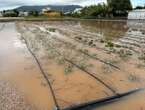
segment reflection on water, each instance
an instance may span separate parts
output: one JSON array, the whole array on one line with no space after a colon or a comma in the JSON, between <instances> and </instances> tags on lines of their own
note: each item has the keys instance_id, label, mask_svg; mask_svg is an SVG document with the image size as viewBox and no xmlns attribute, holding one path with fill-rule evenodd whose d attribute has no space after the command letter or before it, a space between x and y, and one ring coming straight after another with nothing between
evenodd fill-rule
<instances>
[{"instance_id":1,"label":"reflection on water","mask_svg":"<svg viewBox=\"0 0 145 110\"><path fill-rule=\"evenodd\" d=\"M82 27L91 32L99 33L99 34L103 35L104 38L108 40L113 40L124 36L129 30L136 31L135 29L139 29L143 30L144 28L145 27L141 24L143 24L142 22L132 21L96 21L92 20L88 21L84 20L86 21L70 22L72 23L68 22L70 23L68 24L75 25Z\"/></svg>"},{"instance_id":2,"label":"reflection on water","mask_svg":"<svg viewBox=\"0 0 145 110\"><path fill-rule=\"evenodd\" d=\"M83 27L89 30L90 31L96 32L101 34L106 38L104 39L108 39L110 40L115 38L115 39L119 37L124 35L128 30L127 23L126 21L81 21L80 23L82 27Z\"/></svg>"}]
</instances>

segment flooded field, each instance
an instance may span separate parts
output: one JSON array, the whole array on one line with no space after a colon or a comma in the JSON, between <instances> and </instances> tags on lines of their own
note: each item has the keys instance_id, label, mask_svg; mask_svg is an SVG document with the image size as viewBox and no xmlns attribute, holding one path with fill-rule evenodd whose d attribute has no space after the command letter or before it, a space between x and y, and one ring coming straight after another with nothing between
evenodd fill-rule
<instances>
[{"instance_id":1,"label":"flooded field","mask_svg":"<svg viewBox=\"0 0 145 110\"><path fill-rule=\"evenodd\" d=\"M0 23L0 43L1 47L0 60L1 58L0 69L1 74L0 81L0 86L4 87L3 81L9 84L8 88L15 88L13 93L17 93L21 98L15 101L22 103L20 109L19 108L20 104L15 103L17 108L11 108L7 109L0 107L3 110L23 110L24 105L29 110L54 110L58 109L63 110L125 110L145 110L145 94L144 90L145 84L145 22L129 21L58 21L36 22L20 21L22 22L15 22ZM74 108L85 103L116 96L119 97L123 94L132 91L141 90L140 91L119 99L111 103L102 105L95 104L86 108ZM5 102L4 105L8 105L10 104ZM0 98L3 93L0 92Z\"/></svg>"}]
</instances>

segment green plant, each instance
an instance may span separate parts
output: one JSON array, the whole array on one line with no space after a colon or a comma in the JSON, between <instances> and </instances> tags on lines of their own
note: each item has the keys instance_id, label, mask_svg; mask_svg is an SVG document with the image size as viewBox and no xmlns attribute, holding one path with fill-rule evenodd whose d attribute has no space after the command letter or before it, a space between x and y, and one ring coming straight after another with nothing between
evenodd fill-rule
<instances>
[{"instance_id":1,"label":"green plant","mask_svg":"<svg viewBox=\"0 0 145 110\"><path fill-rule=\"evenodd\" d=\"M101 38L100 43L105 43L105 41L106 40L102 39Z\"/></svg>"},{"instance_id":2,"label":"green plant","mask_svg":"<svg viewBox=\"0 0 145 110\"><path fill-rule=\"evenodd\" d=\"M132 55L132 52L130 50L120 49L122 50L118 51L119 56L123 59L125 59Z\"/></svg>"},{"instance_id":3,"label":"green plant","mask_svg":"<svg viewBox=\"0 0 145 110\"><path fill-rule=\"evenodd\" d=\"M105 74L112 73L112 68L108 65L103 65L102 68L103 73Z\"/></svg>"},{"instance_id":4,"label":"green plant","mask_svg":"<svg viewBox=\"0 0 145 110\"><path fill-rule=\"evenodd\" d=\"M105 62L115 65L119 63L120 62L116 59L111 59L109 60L105 60Z\"/></svg>"},{"instance_id":5,"label":"green plant","mask_svg":"<svg viewBox=\"0 0 145 110\"><path fill-rule=\"evenodd\" d=\"M58 64L61 65L65 64L65 60L61 57L58 57L57 60L58 60Z\"/></svg>"},{"instance_id":6,"label":"green plant","mask_svg":"<svg viewBox=\"0 0 145 110\"><path fill-rule=\"evenodd\" d=\"M72 72L74 67L74 65L70 64L68 64L66 65L64 70L65 74L68 74Z\"/></svg>"},{"instance_id":7,"label":"green plant","mask_svg":"<svg viewBox=\"0 0 145 110\"><path fill-rule=\"evenodd\" d=\"M56 29L54 28L49 28L49 30L48 28L49 32L56 32Z\"/></svg>"},{"instance_id":8,"label":"green plant","mask_svg":"<svg viewBox=\"0 0 145 110\"><path fill-rule=\"evenodd\" d=\"M89 53L89 50L85 49L80 49L80 51L85 53Z\"/></svg>"},{"instance_id":9,"label":"green plant","mask_svg":"<svg viewBox=\"0 0 145 110\"><path fill-rule=\"evenodd\" d=\"M88 60L82 60L84 59L80 60L79 59L78 64L80 67L81 68L85 70L90 69L88 68L92 67L94 66L92 64L88 64L87 61Z\"/></svg>"},{"instance_id":10,"label":"green plant","mask_svg":"<svg viewBox=\"0 0 145 110\"><path fill-rule=\"evenodd\" d=\"M114 43L113 43L110 41L109 40L105 46L106 47L108 47L113 48L114 47Z\"/></svg>"},{"instance_id":11,"label":"green plant","mask_svg":"<svg viewBox=\"0 0 145 110\"><path fill-rule=\"evenodd\" d=\"M117 66L118 63L120 62L117 59L111 59L111 60L109 60L107 59L104 61L109 64L108 65L105 64L102 67L103 73L111 73L113 71L114 67L112 66L111 65L114 65ZM111 65L109 65L110 63Z\"/></svg>"}]
</instances>

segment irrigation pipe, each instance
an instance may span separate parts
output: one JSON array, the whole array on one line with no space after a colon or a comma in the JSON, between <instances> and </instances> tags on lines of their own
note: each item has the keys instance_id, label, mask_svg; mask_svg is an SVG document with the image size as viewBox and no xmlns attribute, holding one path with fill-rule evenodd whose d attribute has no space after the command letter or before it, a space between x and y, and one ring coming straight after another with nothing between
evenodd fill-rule
<instances>
[{"instance_id":1,"label":"irrigation pipe","mask_svg":"<svg viewBox=\"0 0 145 110\"><path fill-rule=\"evenodd\" d=\"M113 63L105 62L105 61L100 59L96 57L94 57L87 53L82 51L77 50L77 51L86 55L91 58L101 62L105 64L109 65L119 70L121 69L119 67L112 64ZM52 37L55 39L65 44L67 43L55 37ZM71 43L71 45L72 45L72 44Z\"/></svg>"},{"instance_id":2,"label":"irrigation pipe","mask_svg":"<svg viewBox=\"0 0 145 110\"><path fill-rule=\"evenodd\" d=\"M119 95L112 96L105 98L103 98L101 99L88 102L76 105L65 108L62 110L84 110L84 108L88 108L86 107L91 108L94 106L95 107L105 104L110 103L114 101L119 100L119 99L132 94L140 91L141 90L143 89L136 89L125 93L123 93Z\"/></svg>"},{"instance_id":3,"label":"irrigation pipe","mask_svg":"<svg viewBox=\"0 0 145 110\"><path fill-rule=\"evenodd\" d=\"M77 68L86 73L90 76L97 80L98 81L111 91L113 93L117 95L119 93L116 93L116 91L103 81L99 78L94 75L88 71L84 69L78 65L74 63L70 60L66 58L59 52L53 47L48 44L50 48L52 48L58 55L62 56L65 61L73 65Z\"/></svg>"},{"instance_id":4,"label":"irrigation pipe","mask_svg":"<svg viewBox=\"0 0 145 110\"><path fill-rule=\"evenodd\" d=\"M83 108L94 105L97 106L95 105L99 105L114 101L115 100L119 99L123 97L134 93L140 90L141 89L136 89L132 91L130 91L126 93L121 94L115 93L117 92L113 89L100 79L92 74L93 73L90 73L82 68L78 65L77 65L71 61L65 58L64 59L64 60L72 64L78 68L91 76L97 80L101 83L106 87L112 91L112 92L116 94L117 95L105 98L99 100L95 100L93 101L80 104L68 107L63 109L64 110L81 110L81 109L83 110ZM53 91L52 87L48 79L47 78L47 77L41 66L41 65L38 60L34 53L33 53L29 47L27 42L25 38L22 39L24 39L28 49L35 59L41 71L44 76L44 77L47 81L52 91L51 91L56 105L57 109L60 110L60 109L56 100L55 95ZM49 45L51 48L55 50L58 54L62 56L59 52L54 49L56 48L54 48Z\"/></svg>"},{"instance_id":5,"label":"irrigation pipe","mask_svg":"<svg viewBox=\"0 0 145 110\"><path fill-rule=\"evenodd\" d=\"M55 105L57 110L60 110L60 108L57 101L56 97L51 84L48 78L47 77L47 76L42 67L40 62L39 61L36 56L30 48L28 43L26 39L21 35L21 36L24 40L27 48L28 50L31 54L35 60L44 78L46 80L48 85L49 85L53 98Z\"/></svg>"},{"instance_id":6,"label":"irrigation pipe","mask_svg":"<svg viewBox=\"0 0 145 110\"><path fill-rule=\"evenodd\" d=\"M111 63L105 61L97 57L95 57L83 51L76 49L74 50L78 50L77 51L84 54L91 58L101 62L105 64L109 65L119 70L121 69L119 67L114 65ZM62 40L55 37L55 40L57 40L65 44L67 43L63 41ZM71 44L71 45L75 46L72 44ZM53 36L53 38L54 38L54 37Z\"/></svg>"},{"instance_id":7,"label":"irrigation pipe","mask_svg":"<svg viewBox=\"0 0 145 110\"><path fill-rule=\"evenodd\" d=\"M101 62L105 64L113 67L118 70L128 74L130 72L124 71L126 70L121 70L121 68L117 66L112 64L112 63L104 61L105 60L100 59L97 57L90 55L90 54L80 50L76 49L75 50L77 51L84 54L85 55L86 55L91 58ZM65 44L68 43L58 38L54 37L51 38L55 38L53 39L57 40ZM71 45L75 46L72 44L71 44ZM73 47L73 49L74 49L74 48Z\"/></svg>"}]
</instances>

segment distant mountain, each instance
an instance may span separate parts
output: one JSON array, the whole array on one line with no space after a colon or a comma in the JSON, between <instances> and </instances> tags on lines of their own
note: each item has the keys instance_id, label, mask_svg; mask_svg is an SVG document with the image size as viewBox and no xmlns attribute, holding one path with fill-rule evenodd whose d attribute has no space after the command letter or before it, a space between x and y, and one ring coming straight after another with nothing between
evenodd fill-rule
<instances>
[{"instance_id":1,"label":"distant mountain","mask_svg":"<svg viewBox=\"0 0 145 110\"><path fill-rule=\"evenodd\" d=\"M23 6L16 8L16 10L21 11L36 11L40 12L43 8L47 8L48 7L52 9L53 10L59 11L63 11L64 13L67 12L72 12L77 8L81 8L81 6L77 5L41 5L39 6Z\"/></svg>"}]
</instances>

